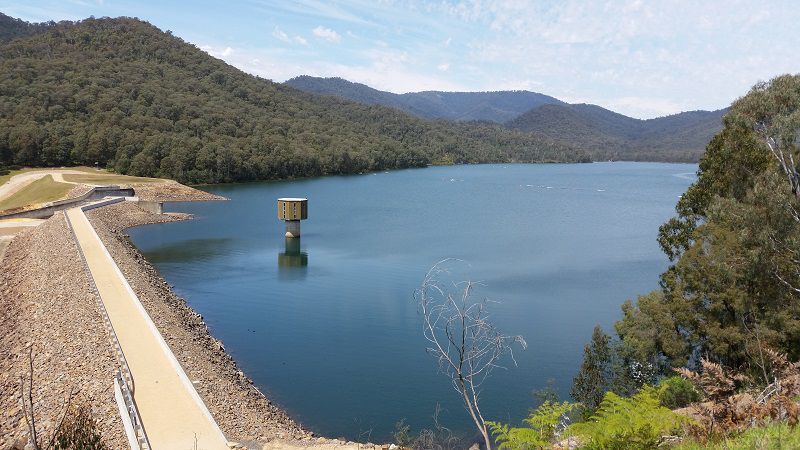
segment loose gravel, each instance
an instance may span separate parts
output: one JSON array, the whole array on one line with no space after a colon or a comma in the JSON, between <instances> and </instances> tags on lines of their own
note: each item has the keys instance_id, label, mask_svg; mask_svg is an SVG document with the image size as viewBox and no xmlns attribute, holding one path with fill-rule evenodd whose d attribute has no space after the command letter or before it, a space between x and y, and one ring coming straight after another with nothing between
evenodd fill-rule
<instances>
[{"instance_id":1,"label":"loose gravel","mask_svg":"<svg viewBox=\"0 0 800 450\"><path fill-rule=\"evenodd\" d=\"M127 444L114 396L113 385L115 361L89 280L63 213L59 213L41 225L21 233L10 243L3 258L0 273L0 449L24 447L28 440L28 430L22 411L20 382L28 377L29 349L33 357L33 399L40 436L49 437L63 409L63 404L70 391L76 392L74 403L90 404L100 432L110 448L124 448Z\"/></svg>"}]
</instances>

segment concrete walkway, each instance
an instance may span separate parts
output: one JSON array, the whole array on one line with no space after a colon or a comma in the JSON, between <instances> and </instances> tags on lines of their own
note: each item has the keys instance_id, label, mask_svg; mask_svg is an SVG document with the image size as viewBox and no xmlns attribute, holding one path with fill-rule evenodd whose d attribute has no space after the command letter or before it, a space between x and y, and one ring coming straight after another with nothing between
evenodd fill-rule
<instances>
[{"instance_id":1,"label":"concrete walkway","mask_svg":"<svg viewBox=\"0 0 800 450\"><path fill-rule=\"evenodd\" d=\"M223 434L135 294L118 268L81 209L73 208L66 212L104 305L107 311L134 379L134 398L152 449L193 449L212 450L229 448Z\"/></svg>"}]
</instances>

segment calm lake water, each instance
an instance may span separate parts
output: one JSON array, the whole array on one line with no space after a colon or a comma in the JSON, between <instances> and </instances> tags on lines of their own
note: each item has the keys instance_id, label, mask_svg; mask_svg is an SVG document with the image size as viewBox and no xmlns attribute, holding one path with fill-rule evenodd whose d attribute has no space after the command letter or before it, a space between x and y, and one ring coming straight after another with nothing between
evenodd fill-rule
<instances>
[{"instance_id":1,"label":"calm lake water","mask_svg":"<svg viewBox=\"0 0 800 450\"><path fill-rule=\"evenodd\" d=\"M483 281L478 295L500 302L490 306L494 323L506 334L523 334L530 346L517 354L518 366L496 371L485 387L482 404L486 419L519 422L533 403L530 390L544 387L550 378L565 399L581 360L583 347L597 323L610 330L624 300L657 288L659 274L669 263L656 244L657 227L673 214L673 206L694 178L697 165L645 163L600 163L568 165L493 165L438 167L354 176L340 176L295 181L213 186L206 189L229 198L228 202L167 204L167 210L194 213L196 221L146 226L129 230L134 243L196 311L203 315L213 333L263 391L309 429L329 436L384 441L402 417L415 429L430 427L437 402L441 405L440 423L472 436L470 421L448 379L438 373L434 359L426 354L420 318L412 296L428 269L443 258L458 258L466 262L458 267L459 278ZM299 248L286 244L283 224L276 217L277 197L309 197L309 219L303 222Z\"/></svg>"}]
</instances>

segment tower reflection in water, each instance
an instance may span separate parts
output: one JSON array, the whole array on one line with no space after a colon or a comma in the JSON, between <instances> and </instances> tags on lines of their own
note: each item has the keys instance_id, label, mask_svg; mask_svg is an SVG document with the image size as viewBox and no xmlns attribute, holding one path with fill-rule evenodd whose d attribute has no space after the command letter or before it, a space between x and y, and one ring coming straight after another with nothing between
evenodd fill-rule
<instances>
[{"instance_id":1,"label":"tower reflection in water","mask_svg":"<svg viewBox=\"0 0 800 450\"><path fill-rule=\"evenodd\" d=\"M302 279L306 277L308 262L308 254L301 251L301 239L298 237L294 238L285 238L285 251L278 254L279 279L286 280Z\"/></svg>"}]
</instances>

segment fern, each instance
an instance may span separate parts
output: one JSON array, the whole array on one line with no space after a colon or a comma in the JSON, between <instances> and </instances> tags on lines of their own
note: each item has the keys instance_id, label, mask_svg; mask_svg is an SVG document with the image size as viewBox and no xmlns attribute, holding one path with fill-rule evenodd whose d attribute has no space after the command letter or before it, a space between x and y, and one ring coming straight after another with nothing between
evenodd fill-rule
<instances>
[{"instance_id":1,"label":"fern","mask_svg":"<svg viewBox=\"0 0 800 450\"><path fill-rule=\"evenodd\" d=\"M566 426L568 413L580 405L566 402L560 403L553 403L546 401L522 421L528 426L515 428L498 422L486 422L499 444L499 449L520 450L532 450L550 447L552 441L562 429Z\"/></svg>"},{"instance_id":2,"label":"fern","mask_svg":"<svg viewBox=\"0 0 800 450\"><path fill-rule=\"evenodd\" d=\"M605 450L654 449L668 436L673 435L681 430L682 426L691 420L660 405L657 388L645 386L640 392L629 398L622 397L612 392L607 392L597 411L585 422L576 423L567 428L567 434L578 437L584 448Z\"/></svg>"}]
</instances>

